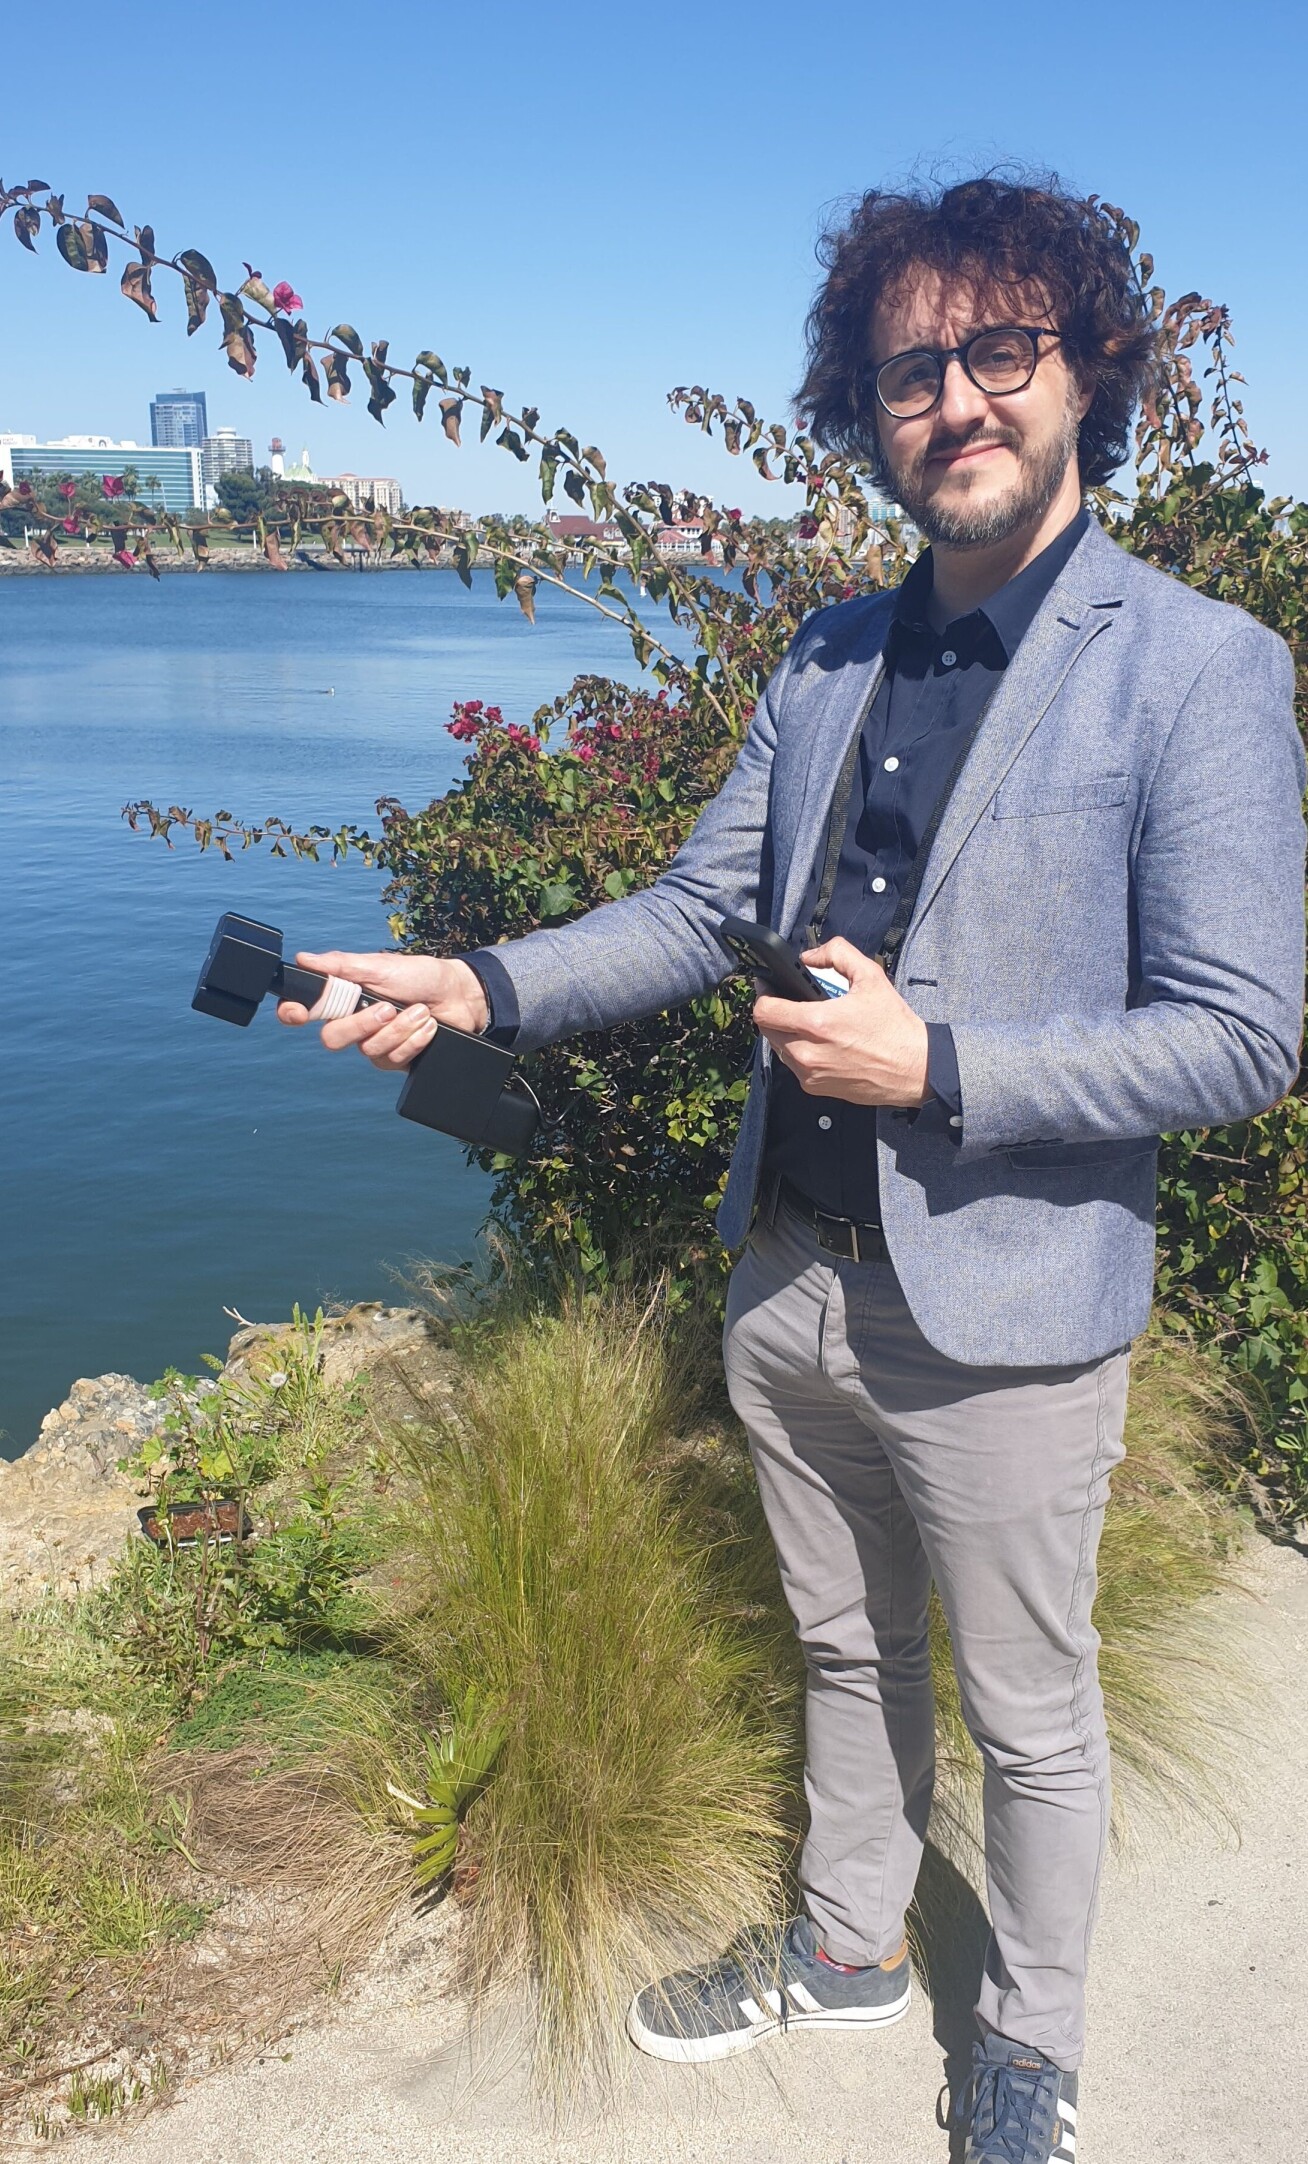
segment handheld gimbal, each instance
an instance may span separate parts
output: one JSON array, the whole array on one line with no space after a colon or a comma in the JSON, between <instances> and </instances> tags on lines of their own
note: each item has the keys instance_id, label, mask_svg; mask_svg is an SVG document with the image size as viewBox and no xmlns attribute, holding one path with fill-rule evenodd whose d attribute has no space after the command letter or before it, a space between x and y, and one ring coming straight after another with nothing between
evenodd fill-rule
<instances>
[{"instance_id":1,"label":"handheld gimbal","mask_svg":"<svg viewBox=\"0 0 1308 2164\"><path fill-rule=\"evenodd\" d=\"M512 1053L442 1023L429 1046L409 1066L396 1106L400 1115L469 1143L514 1156L523 1154L535 1136L541 1114L535 1095L515 1072ZM225 914L218 923L192 999L193 1009L246 1028L266 994L304 1004L318 1022L339 1018L384 999L347 980L328 977L283 961L281 931L235 914Z\"/></svg>"}]
</instances>

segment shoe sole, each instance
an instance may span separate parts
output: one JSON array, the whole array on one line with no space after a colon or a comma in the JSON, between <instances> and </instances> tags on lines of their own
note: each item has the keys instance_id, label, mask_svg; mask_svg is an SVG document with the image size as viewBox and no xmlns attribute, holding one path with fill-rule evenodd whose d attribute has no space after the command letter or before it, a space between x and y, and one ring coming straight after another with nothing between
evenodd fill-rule
<instances>
[{"instance_id":1,"label":"shoe sole","mask_svg":"<svg viewBox=\"0 0 1308 2164\"><path fill-rule=\"evenodd\" d=\"M909 1984L901 1998L883 2007L863 2010L801 2011L782 2019L701 2038L677 2038L650 2029L641 2021L635 2001L628 2012L626 2025L629 2038L637 2048L648 2055L678 2064L702 2063L737 2055L776 2035L803 2029L821 2029L831 2031L864 2031L892 2026L908 2014L913 1990Z\"/></svg>"}]
</instances>

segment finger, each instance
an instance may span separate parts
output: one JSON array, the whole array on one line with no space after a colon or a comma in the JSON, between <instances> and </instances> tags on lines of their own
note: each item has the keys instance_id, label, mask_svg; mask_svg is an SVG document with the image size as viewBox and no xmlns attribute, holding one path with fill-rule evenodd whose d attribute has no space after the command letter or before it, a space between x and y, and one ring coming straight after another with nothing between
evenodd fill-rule
<instances>
[{"instance_id":1,"label":"finger","mask_svg":"<svg viewBox=\"0 0 1308 2164\"><path fill-rule=\"evenodd\" d=\"M438 1026L436 1019L424 1011L425 1018L418 1021L406 1037L382 1054L378 1054L371 1044L364 1048L366 1056L379 1071L393 1071L405 1069L425 1050L435 1036Z\"/></svg>"},{"instance_id":2,"label":"finger","mask_svg":"<svg viewBox=\"0 0 1308 2164\"><path fill-rule=\"evenodd\" d=\"M392 1009L391 1019L382 1027L358 1040L360 1050L376 1064L387 1064L395 1053L402 1052L416 1033L432 1022L429 1009L420 1005L412 1005L397 1013ZM405 1055L406 1061L414 1055L411 1049Z\"/></svg>"},{"instance_id":3,"label":"finger","mask_svg":"<svg viewBox=\"0 0 1308 2164\"><path fill-rule=\"evenodd\" d=\"M842 937L835 937L803 955L801 959L807 964L837 970L851 985L860 982L866 983L875 977L885 977L882 965L865 954Z\"/></svg>"},{"instance_id":4,"label":"finger","mask_svg":"<svg viewBox=\"0 0 1308 2164\"><path fill-rule=\"evenodd\" d=\"M279 1022L292 1027L302 1027L309 1021L309 1011L303 1005L292 1001L281 1001L277 1003L276 1011Z\"/></svg>"},{"instance_id":5,"label":"finger","mask_svg":"<svg viewBox=\"0 0 1308 2164\"><path fill-rule=\"evenodd\" d=\"M802 1046L796 1046L784 1037L780 1037L770 1031L763 1031L762 1034L771 1047L775 1056L793 1073L801 1078L798 1060L804 1049Z\"/></svg>"},{"instance_id":6,"label":"finger","mask_svg":"<svg viewBox=\"0 0 1308 2164\"><path fill-rule=\"evenodd\" d=\"M301 952L295 956L297 966L315 971L320 974L341 977L360 984L368 983L378 964L388 958L378 954L362 954L336 951L320 954Z\"/></svg>"},{"instance_id":7,"label":"finger","mask_svg":"<svg viewBox=\"0 0 1308 2164\"><path fill-rule=\"evenodd\" d=\"M327 1050L336 1051L355 1045L362 1045L376 1033L394 1023L398 1010L390 1003L381 1003L357 1010L352 1015L325 1023L321 1031L321 1041Z\"/></svg>"},{"instance_id":8,"label":"finger","mask_svg":"<svg viewBox=\"0 0 1308 2164\"><path fill-rule=\"evenodd\" d=\"M753 1012L754 1022L769 1039L774 1034L790 1038L806 1038L822 1034L821 1016L827 1003L785 1000L775 995L765 995L756 1001Z\"/></svg>"}]
</instances>

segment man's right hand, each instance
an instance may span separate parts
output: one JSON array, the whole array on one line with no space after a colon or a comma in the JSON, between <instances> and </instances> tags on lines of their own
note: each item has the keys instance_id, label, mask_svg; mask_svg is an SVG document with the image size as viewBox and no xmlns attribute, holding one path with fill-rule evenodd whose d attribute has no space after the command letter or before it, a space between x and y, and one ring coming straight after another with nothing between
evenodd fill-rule
<instances>
[{"instance_id":1,"label":"man's right hand","mask_svg":"<svg viewBox=\"0 0 1308 2164\"><path fill-rule=\"evenodd\" d=\"M305 952L296 955L296 964L326 976L344 978L384 995L387 1003L364 1008L344 1018L322 1024L323 1046L333 1051L354 1045L383 1073L405 1069L430 1043L440 1022L471 1034L480 1034L491 1019L484 989L475 972L465 962L390 952L363 954L336 952L317 954ZM294 1001L281 1001L277 1008L279 1021L297 1028L314 1019L314 1013Z\"/></svg>"}]
</instances>

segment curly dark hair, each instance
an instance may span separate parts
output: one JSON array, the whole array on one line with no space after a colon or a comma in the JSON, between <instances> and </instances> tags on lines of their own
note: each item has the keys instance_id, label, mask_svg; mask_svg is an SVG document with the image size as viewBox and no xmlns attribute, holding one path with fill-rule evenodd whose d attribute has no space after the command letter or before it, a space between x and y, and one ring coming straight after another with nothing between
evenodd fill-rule
<instances>
[{"instance_id":1,"label":"curly dark hair","mask_svg":"<svg viewBox=\"0 0 1308 2164\"><path fill-rule=\"evenodd\" d=\"M903 193L868 191L843 223L826 231L817 251L827 273L806 319L808 368L795 402L822 446L867 461L880 485L894 491L880 443L868 345L873 306L919 267L973 282L978 305L1008 307L1034 283L1045 295L1070 365L1082 383L1093 381L1096 393L1078 434L1079 470L1086 488L1106 482L1127 456L1131 418L1155 368L1155 335L1126 241L1111 213L1066 191L1053 174L1014 180L988 173L944 188L922 186Z\"/></svg>"}]
</instances>

